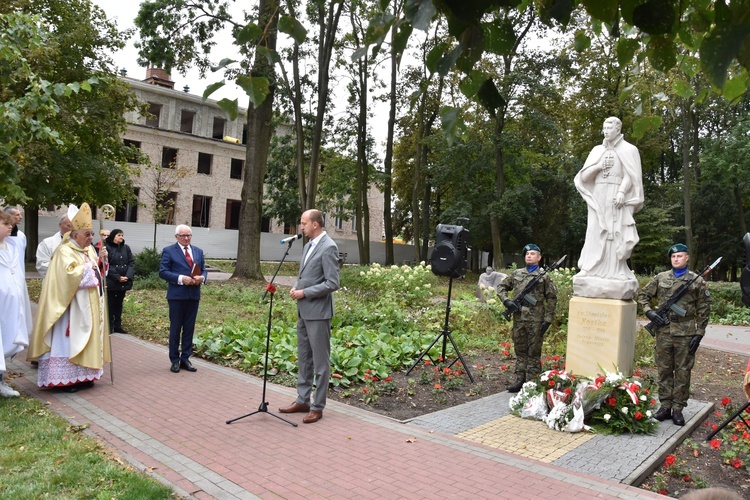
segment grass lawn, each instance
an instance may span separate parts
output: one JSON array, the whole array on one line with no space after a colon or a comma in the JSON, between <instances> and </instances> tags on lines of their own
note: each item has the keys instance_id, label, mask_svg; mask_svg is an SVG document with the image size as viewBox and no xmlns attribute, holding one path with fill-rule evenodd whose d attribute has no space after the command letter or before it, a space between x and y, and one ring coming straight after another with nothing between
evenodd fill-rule
<instances>
[{"instance_id":1,"label":"grass lawn","mask_svg":"<svg viewBox=\"0 0 750 500\"><path fill-rule=\"evenodd\" d=\"M172 490L154 479L128 465L111 450L92 437L83 432L82 428L72 425L35 399L23 396L15 398L0 398L0 498L28 499L35 498L78 499L135 499L164 499L175 498Z\"/></svg>"}]
</instances>

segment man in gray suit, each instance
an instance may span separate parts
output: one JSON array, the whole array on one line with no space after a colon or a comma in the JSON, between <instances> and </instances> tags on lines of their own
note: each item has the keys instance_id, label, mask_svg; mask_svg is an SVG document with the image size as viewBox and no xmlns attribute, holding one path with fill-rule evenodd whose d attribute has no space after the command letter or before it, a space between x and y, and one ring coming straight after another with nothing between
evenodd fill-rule
<instances>
[{"instance_id":1,"label":"man in gray suit","mask_svg":"<svg viewBox=\"0 0 750 500\"><path fill-rule=\"evenodd\" d=\"M298 315L297 329L298 333L298 380L297 387L298 395L294 403L287 407L278 409L282 413L307 412L302 423L314 423L321 419L326 400L330 376L330 347L331 319L333 315L333 292L339 288L338 248L323 228L323 216L319 210L312 209L303 213L300 220L300 230L310 240L304 248L297 281L290 292L290 297L297 301ZM311 401L312 386L315 380L316 389Z\"/></svg>"}]
</instances>

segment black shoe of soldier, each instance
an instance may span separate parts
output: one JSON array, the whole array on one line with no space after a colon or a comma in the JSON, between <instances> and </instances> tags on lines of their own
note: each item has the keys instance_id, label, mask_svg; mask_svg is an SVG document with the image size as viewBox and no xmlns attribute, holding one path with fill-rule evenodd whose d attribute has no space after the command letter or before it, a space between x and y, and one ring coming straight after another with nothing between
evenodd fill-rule
<instances>
[{"instance_id":1,"label":"black shoe of soldier","mask_svg":"<svg viewBox=\"0 0 750 500\"><path fill-rule=\"evenodd\" d=\"M508 385L507 391L511 393L518 393L521 389L523 385L526 382L523 380L518 380L509 386Z\"/></svg>"},{"instance_id":2,"label":"black shoe of soldier","mask_svg":"<svg viewBox=\"0 0 750 500\"><path fill-rule=\"evenodd\" d=\"M675 425L680 426L684 426L685 424L685 420L683 416L682 411L681 409L675 409L672 414L672 420Z\"/></svg>"},{"instance_id":3,"label":"black shoe of soldier","mask_svg":"<svg viewBox=\"0 0 750 500\"><path fill-rule=\"evenodd\" d=\"M659 409L654 416L654 418L658 421L664 421L668 419L672 416L672 412L671 408L668 408L663 406L659 408Z\"/></svg>"}]
</instances>

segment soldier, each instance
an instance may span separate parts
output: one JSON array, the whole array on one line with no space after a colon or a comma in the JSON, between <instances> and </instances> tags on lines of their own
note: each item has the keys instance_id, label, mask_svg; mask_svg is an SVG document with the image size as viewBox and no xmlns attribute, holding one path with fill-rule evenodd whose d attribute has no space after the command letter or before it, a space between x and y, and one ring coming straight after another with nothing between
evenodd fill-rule
<instances>
[{"instance_id":1,"label":"soldier","mask_svg":"<svg viewBox=\"0 0 750 500\"><path fill-rule=\"evenodd\" d=\"M534 244L528 244L523 249L522 254L526 264L525 268L515 270L500 283L498 290L498 295L507 309L513 313L512 338L516 357L515 382L508 387L508 392L515 393L519 392L525 381L533 379L541 373L541 358L543 335L549 327L554 317L557 301L557 290L549 275L545 274L530 293L537 301L535 305L529 304L526 300L520 310L508 296L511 289L516 297L534 277L542 272L539 265L542 257L540 248Z\"/></svg>"},{"instance_id":2,"label":"soldier","mask_svg":"<svg viewBox=\"0 0 750 500\"><path fill-rule=\"evenodd\" d=\"M679 243L670 247L668 253L673 270L660 273L647 283L639 293L637 299L645 314L658 327L655 334L656 342L655 355L658 373L659 398L661 406L655 415L656 420L663 421L671 417L674 425L683 426L685 422L682 412L689 398L690 379L695 360L695 354L704 335L709 320L711 300L706 283L702 277L698 277L683 296L675 304L687 312L683 318L669 310L669 324L665 323L651 306L652 299L656 299L657 309L671 297L681 286L696 278L696 274L688 270L689 253L686 245Z\"/></svg>"}]
</instances>

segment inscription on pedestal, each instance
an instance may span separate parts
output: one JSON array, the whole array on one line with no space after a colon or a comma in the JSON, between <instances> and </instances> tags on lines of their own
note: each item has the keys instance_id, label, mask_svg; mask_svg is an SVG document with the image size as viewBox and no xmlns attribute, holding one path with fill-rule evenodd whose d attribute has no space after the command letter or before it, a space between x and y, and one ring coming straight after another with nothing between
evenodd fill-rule
<instances>
[{"instance_id":1,"label":"inscription on pedestal","mask_svg":"<svg viewBox=\"0 0 750 500\"><path fill-rule=\"evenodd\" d=\"M568 329L568 339L566 359L566 369L577 375L593 377L606 371L614 371L617 367L624 375L631 376L633 368L636 321L636 303L630 300L597 299L578 297L573 297L570 302Z\"/></svg>"}]
</instances>

